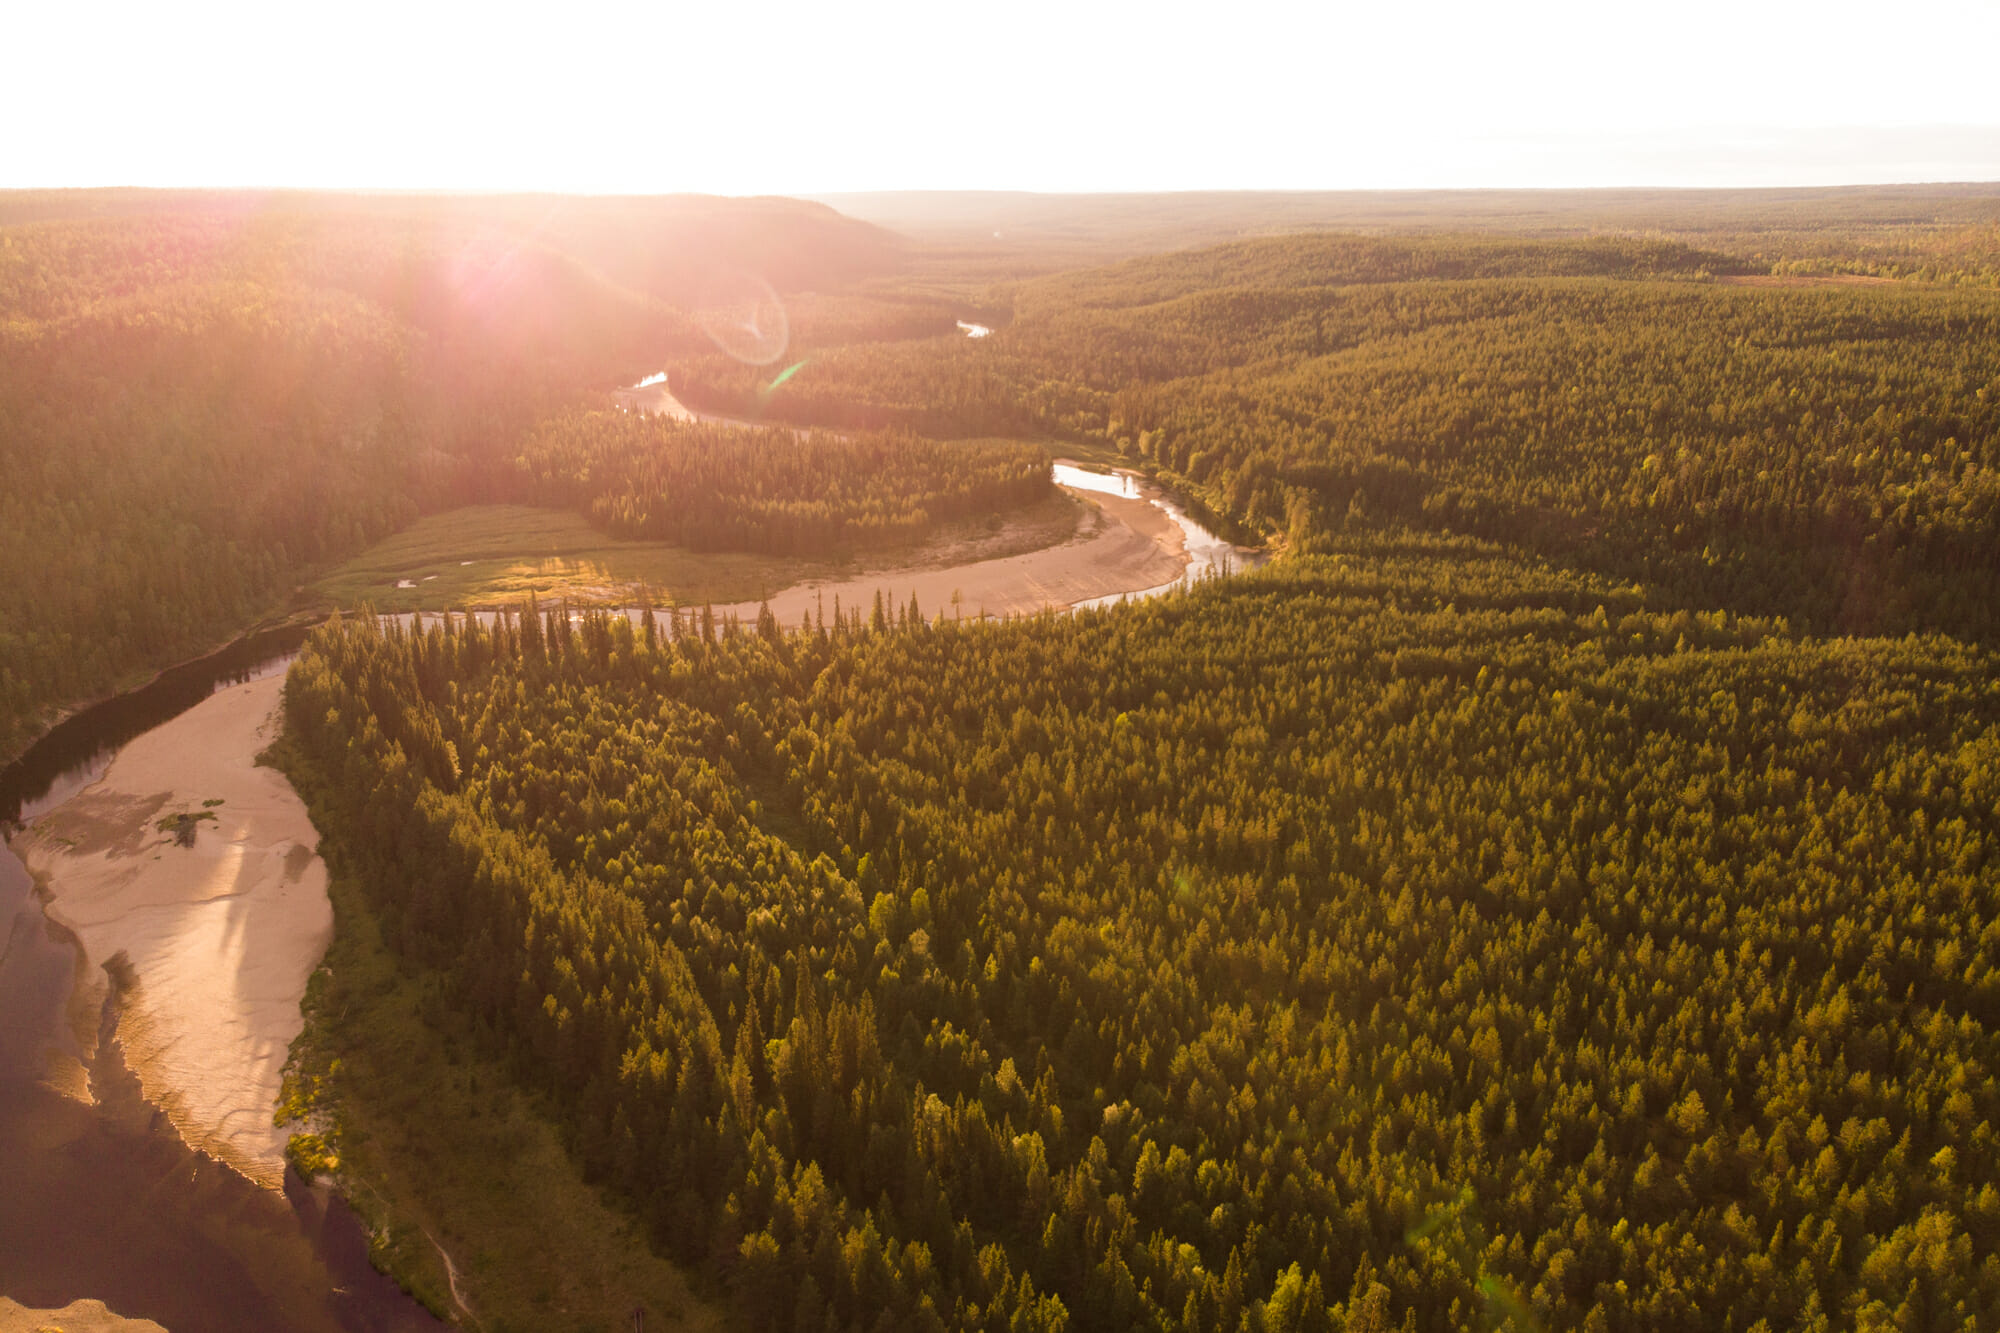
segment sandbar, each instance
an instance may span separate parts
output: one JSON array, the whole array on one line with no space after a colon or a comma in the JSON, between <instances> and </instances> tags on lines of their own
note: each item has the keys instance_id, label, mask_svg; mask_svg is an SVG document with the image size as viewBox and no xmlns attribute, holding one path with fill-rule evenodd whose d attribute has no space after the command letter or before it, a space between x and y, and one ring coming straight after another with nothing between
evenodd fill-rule
<instances>
[{"instance_id":1,"label":"sandbar","mask_svg":"<svg viewBox=\"0 0 2000 1333\"><path fill-rule=\"evenodd\" d=\"M1183 532L1168 515L1146 500L1088 494L1094 508L1068 542L1023 554L938 568L914 568L799 583L767 599L776 618L786 627L796 627L804 614L832 614L837 598L842 611L871 611L877 591L891 607L906 607L913 595L926 618L1022 615L1049 609L1061 610L1090 599L1145 589L1172 582L1188 569ZM715 607L716 613L750 621L758 615L761 603L747 602Z\"/></svg>"},{"instance_id":2,"label":"sandbar","mask_svg":"<svg viewBox=\"0 0 2000 1333\"><path fill-rule=\"evenodd\" d=\"M301 998L332 937L333 919L317 837L301 801L277 770L255 766L255 757L278 734L282 675L228 688L126 745L99 780L35 821L12 845L47 893L47 915L78 937L92 986L119 990L118 1038L148 1100L163 1110L187 1142L271 1189L282 1186L287 1132L271 1123L289 1047L302 1029ZM177 816L193 816L192 846L159 825Z\"/></svg>"},{"instance_id":3,"label":"sandbar","mask_svg":"<svg viewBox=\"0 0 2000 1333\"><path fill-rule=\"evenodd\" d=\"M804 615L830 613L837 599L843 612L858 606L869 612L878 591L887 603L903 608L914 597L925 616L1000 617L1066 609L1160 589L1187 575L1195 562L1187 544L1187 530L1157 502L1158 490L1131 473L1119 474L1131 478L1133 494L1121 495L1063 487L1096 507L1094 515L1069 542L1025 554L939 567L916 567L800 582L767 599L780 624L794 627ZM626 410L684 420L754 428L761 424L689 409L672 393L663 374L613 395ZM746 602L714 607L716 614L753 620L764 603ZM1254 552L1240 551L1246 566L1254 561Z\"/></svg>"},{"instance_id":4,"label":"sandbar","mask_svg":"<svg viewBox=\"0 0 2000 1333\"><path fill-rule=\"evenodd\" d=\"M64 1333L168 1333L163 1326L151 1320L122 1317L109 1310L101 1301L89 1299L78 1300L60 1309L32 1309L5 1297L0 1297L0 1333L46 1333L51 1329Z\"/></svg>"}]
</instances>

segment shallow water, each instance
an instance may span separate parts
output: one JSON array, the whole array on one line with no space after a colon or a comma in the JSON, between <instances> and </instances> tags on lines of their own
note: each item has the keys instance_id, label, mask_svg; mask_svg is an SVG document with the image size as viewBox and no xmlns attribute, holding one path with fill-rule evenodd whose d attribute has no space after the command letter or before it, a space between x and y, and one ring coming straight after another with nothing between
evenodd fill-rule
<instances>
[{"instance_id":1,"label":"shallow water","mask_svg":"<svg viewBox=\"0 0 2000 1333\"><path fill-rule=\"evenodd\" d=\"M1056 462L1053 466L1053 479L1057 484L1065 487L1124 498L1140 498L1139 477L1129 471L1107 473L1093 471L1070 463Z\"/></svg>"},{"instance_id":2,"label":"shallow water","mask_svg":"<svg viewBox=\"0 0 2000 1333\"><path fill-rule=\"evenodd\" d=\"M309 627L297 625L250 636L207 658L170 669L145 686L89 708L56 726L16 761L0 771L0 822L30 822L97 780L124 744L187 710L219 690L284 672L305 638Z\"/></svg>"},{"instance_id":3,"label":"shallow water","mask_svg":"<svg viewBox=\"0 0 2000 1333\"><path fill-rule=\"evenodd\" d=\"M1062 486L1129 499L1146 499L1172 519L1182 532L1189 563L1182 576L1154 587L1079 601L1073 609L1086 609L1112 605L1130 598L1141 599L1161 595L1195 580L1224 576L1256 567L1267 559L1263 552L1235 546L1204 527L1162 491L1134 473L1122 470L1110 473L1094 472L1069 463L1054 463L1054 480Z\"/></svg>"},{"instance_id":4,"label":"shallow water","mask_svg":"<svg viewBox=\"0 0 2000 1333\"><path fill-rule=\"evenodd\" d=\"M187 1147L157 1108L146 1102L115 1038L116 1003L107 1002L88 1069L92 1106L43 1084L51 1051L82 1059L87 1044L72 1027L71 1004L82 962L71 938L46 918L19 858L0 844L0 1216L0 1293L37 1309L95 1297L123 1316L152 1318L173 1332L295 1329L315 1333L395 1333L444 1327L368 1264L366 1230L345 1203L288 1175L282 1197ZM30 820L60 804L101 776L122 745L224 688L285 670L306 631L297 627L240 642L209 659L170 671L144 688L66 720L0 776L0 819Z\"/></svg>"},{"instance_id":5,"label":"shallow water","mask_svg":"<svg viewBox=\"0 0 2000 1333\"><path fill-rule=\"evenodd\" d=\"M368 1263L366 1230L341 1200L289 1177L283 1197L260 1188L212 1159L187 1149L159 1112L143 1100L113 1041L104 1041L91 1073L98 1106L86 1105L31 1081L0 1080L0 1292L30 1307L57 1307L92 1296L124 1316L152 1318L175 1333L197 1330L324 1330L328 1333L399 1333L443 1327Z\"/></svg>"},{"instance_id":6,"label":"shallow water","mask_svg":"<svg viewBox=\"0 0 2000 1333\"><path fill-rule=\"evenodd\" d=\"M77 949L68 934L48 920L33 894L30 876L11 851L0 845L0 1079L11 1070L32 1078L46 1069L51 1056L81 1059L85 1053L65 1017L78 963Z\"/></svg>"}]
</instances>

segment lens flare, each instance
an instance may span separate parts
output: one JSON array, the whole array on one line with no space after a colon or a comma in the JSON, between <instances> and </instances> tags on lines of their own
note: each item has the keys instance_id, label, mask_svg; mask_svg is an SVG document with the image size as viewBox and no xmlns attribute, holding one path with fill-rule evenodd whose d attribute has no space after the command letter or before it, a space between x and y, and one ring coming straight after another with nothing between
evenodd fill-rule
<instances>
[{"instance_id":1,"label":"lens flare","mask_svg":"<svg viewBox=\"0 0 2000 1333\"><path fill-rule=\"evenodd\" d=\"M702 327L717 347L729 356L750 365L768 365L780 359L789 345L789 321L781 299L767 281L747 270L725 269L712 277L702 291L697 317Z\"/></svg>"}]
</instances>

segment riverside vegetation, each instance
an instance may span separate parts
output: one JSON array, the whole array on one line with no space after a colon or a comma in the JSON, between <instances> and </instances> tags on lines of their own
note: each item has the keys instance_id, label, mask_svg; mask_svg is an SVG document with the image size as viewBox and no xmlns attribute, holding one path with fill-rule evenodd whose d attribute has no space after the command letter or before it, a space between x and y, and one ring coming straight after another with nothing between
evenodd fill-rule
<instances>
[{"instance_id":1,"label":"riverside vegetation","mask_svg":"<svg viewBox=\"0 0 2000 1333\"><path fill-rule=\"evenodd\" d=\"M1022 506L1053 496L1048 454L1038 447L997 441L945 445L904 433L877 433L854 438L699 424L615 411L597 411L551 421L533 435L516 461L517 477L523 491L576 509L615 537L669 540L694 550L736 550L778 555L812 554L910 541L946 521Z\"/></svg>"},{"instance_id":2,"label":"riverside vegetation","mask_svg":"<svg viewBox=\"0 0 2000 1333\"><path fill-rule=\"evenodd\" d=\"M1955 285L1749 286L1728 281L1773 267L1677 241L1284 237L1156 257L1016 285L1010 321L990 338L854 343L812 362L767 403L767 412L799 423L912 427L935 434L1073 435L1115 449L1232 522L1309 550L1350 521L1480 535L1648 583L1686 606L1783 615L1821 629L1872 632L1938 628L1990 640L2000 624L2000 296L1991 279L2000 230L1988 227ZM736 411L758 387L737 363L699 356L676 379L688 402Z\"/></svg>"}]
</instances>

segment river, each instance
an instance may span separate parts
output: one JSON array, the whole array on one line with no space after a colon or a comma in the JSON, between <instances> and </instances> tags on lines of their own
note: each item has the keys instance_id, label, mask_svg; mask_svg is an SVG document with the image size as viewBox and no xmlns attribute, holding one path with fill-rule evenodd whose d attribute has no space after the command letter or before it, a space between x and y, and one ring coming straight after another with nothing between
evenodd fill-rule
<instances>
[{"instance_id":1,"label":"river","mask_svg":"<svg viewBox=\"0 0 2000 1333\"><path fill-rule=\"evenodd\" d=\"M172 1332L286 1329L318 1333L400 1333L444 1327L368 1263L366 1229L339 1197L288 1174L282 1194L261 1188L229 1168L188 1148L160 1111L144 1099L116 1038L116 1008L79 1009L81 956L72 937L47 920L20 859L0 844L0 1294L37 1309L93 1297L125 1317L153 1319ZM124 744L222 689L284 670L306 632L295 627L241 641L215 656L165 673L147 687L83 711L56 728L0 776L0 820L27 820L54 809L97 779Z\"/></svg>"},{"instance_id":2,"label":"river","mask_svg":"<svg viewBox=\"0 0 2000 1333\"><path fill-rule=\"evenodd\" d=\"M1140 475L1124 469L1106 473L1088 470L1065 460L1056 460L1053 476L1058 484L1074 489L1125 498L1146 500L1172 520L1181 533L1188 564L1183 573L1172 580L1129 592L1112 593L1073 603L1073 610L1111 605L1128 599L1156 596L1201 579L1224 576L1257 567L1268 559L1264 551L1236 546L1205 528L1165 491Z\"/></svg>"},{"instance_id":3,"label":"river","mask_svg":"<svg viewBox=\"0 0 2000 1333\"><path fill-rule=\"evenodd\" d=\"M1001 614L1108 606L1128 598L1158 595L1197 579L1244 571L1264 563L1268 553L1234 545L1205 528L1155 482L1129 470L1096 471L1068 459L1056 459L1052 478L1060 486L1126 503L1145 502L1164 515L1179 532L1175 558L1185 557L1185 568L1161 582L1135 582L1131 577L1141 566L1142 553L1133 543L1075 542L1030 556L939 570L913 569L796 586L768 599L782 624L795 624L799 612L840 596L849 607L879 588L918 598L921 605L936 607L940 600ZM614 399L628 410L714 424L756 427L756 423L687 408L673 393L663 370L617 392ZM993 333L988 327L959 320L960 330L973 339ZM1108 565L1102 570L1079 569L1093 560ZM727 609L755 615L755 605Z\"/></svg>"},{"instance_id":4,"label":"river","mask_svg":"<svg viewBox=\"0 0 2000 1333\"><path fill-rule=\"evenodd\" d=\"M287 1175L282 1195L265 1189L185 1144L160 1111L145 1100L116 1038L116 1006L89 1010L77 997L90 992L76 940L45 916L26 871L12 850L0 843L0 1242L0 1294L39 1309L95 1297L123 1316L154 1319L169 1330L289 1330L384 1333L443 1327L368 1263L365 1229L339 1197ZM124 745L224 689L285 671L308 631L294 626L250 637L207 659L170 670L140 689L85 710L59 725L0 775L0 824L29 821L55 809L98 780ZM1095 472L1064 460L1054 465L1057 483L1108 498L1111 508L1158 510L1175 530L1120 538L1187 561L1173 579L1108 595L1064 598L1052 572L1028 556L920 572L926 609L1011 605L997 589L1016 582L1049 605L1088 607L1163 593L1190 580L1244 569L1262 559L1211 534L1149 481L1129 472ZM818 601L823 591L861 606L859 587L791 590ZM869 577L895 589L911 578L886 573Z\"/></svg>"}]
</instances>

